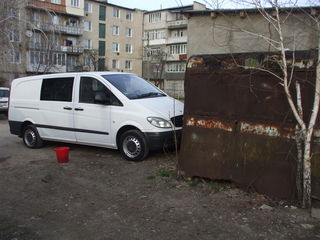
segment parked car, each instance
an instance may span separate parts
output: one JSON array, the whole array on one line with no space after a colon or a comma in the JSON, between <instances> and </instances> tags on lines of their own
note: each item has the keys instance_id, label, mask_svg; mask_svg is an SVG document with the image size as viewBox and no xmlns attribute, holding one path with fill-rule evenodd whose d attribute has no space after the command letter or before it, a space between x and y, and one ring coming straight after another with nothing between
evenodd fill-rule
<instances>
[{"instance_id":1,"label":"parked car","mask_svg":"<svg viewBox=\"0 0 320 240\"><path fill-rule=\"evenodd\" d=\"M4 87L0 87L0 113L3 113L7 115L8 113L8 104L9 92L9 88Z\"/></svg>"},{"instance_id":2,"label":"parked car","mask_svg":"<svg viewBox=\"0 0 320 240\"><path fill-rule=\"evenodd\" d=\"M148 154L150 150L157 150L167 146L174 145L175 133L179 136L182 129L183 103L173 99L147 81L133 74L105 72L91 72L87 73L69 73L32 76L13 80L11 90L9 113L10 132L23 138L25 145L30 148L37 148L42 146L43 140L49 140L82 144L118 149L126 159L136 161L144 159Z\"/></svg>"}]
</instances>

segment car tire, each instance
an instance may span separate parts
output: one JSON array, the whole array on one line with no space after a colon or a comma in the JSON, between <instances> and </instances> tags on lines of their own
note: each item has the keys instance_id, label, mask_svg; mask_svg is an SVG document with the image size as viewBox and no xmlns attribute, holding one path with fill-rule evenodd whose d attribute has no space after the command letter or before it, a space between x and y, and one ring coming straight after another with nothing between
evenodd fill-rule
<instances>
[{"instance_id":1,"label":"car tire","mask_svg":"<svg viewBox=\"0 0 320 240\"><path fill-rule=\"evenodd\" d=\"M122 156L126 159L130 161L141 161L147 156L149 152L149 148L145 137L143 133L138 130L129 130L127 131L121 135L119 145Z\"/></svg>"},{"instance_id":2,"label":"car tire","mask_svg":"<svg viewBox=\"0 0 320 240\"><path fill-rule=\"evenodd\" d=\"M25 145L29 148L39 148L43 146L43 141L40 136L35 126L33 125L29 125L25 127L23 131L23 141Z\"/></svg>"}]
</instances>

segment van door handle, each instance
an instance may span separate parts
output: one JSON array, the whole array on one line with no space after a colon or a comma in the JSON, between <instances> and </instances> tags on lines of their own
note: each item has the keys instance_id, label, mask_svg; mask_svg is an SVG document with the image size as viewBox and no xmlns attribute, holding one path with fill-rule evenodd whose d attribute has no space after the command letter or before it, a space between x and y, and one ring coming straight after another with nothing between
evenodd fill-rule
<instances>
[{"instance_id":1,"label":"van door handle","mask_svg":"<svg viewBox=\"0 0 320 240\"><path fill-rule=\"evenodd\" d=\"M62 109L68 110L72 110L72 108L70 107L65 107Z\"/></svg>"},{"instance_id":2,"label":"van door handle","mask_svg":"<svg viewBox=\"0 0 320 240\"><path fill-rule=\"evenodd\" d=\"M75 111L84 111L84 109L82 108L75 108Z\"/></svg>"}]
</instances>

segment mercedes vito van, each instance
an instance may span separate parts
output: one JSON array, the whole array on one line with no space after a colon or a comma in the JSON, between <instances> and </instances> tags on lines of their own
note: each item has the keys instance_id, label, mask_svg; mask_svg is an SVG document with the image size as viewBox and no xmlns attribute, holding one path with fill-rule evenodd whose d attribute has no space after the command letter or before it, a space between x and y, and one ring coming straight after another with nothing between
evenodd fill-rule
<instances>
[{"instance_id":1,"label":"mercedes vito van","mask_svg":"<svg viewBox=\"0 0 320 240\"><path fill-rule=\"evenodd\" d=\"M129 160L136 161L144 159L148 154L150 150L155 150L174 144L175 134L179 136L182 127L183 109L183 103L173 99L147 81L133 74L105 72L88 72L84 73L71 73L40 75L16 79L12 81L9 111L9 124L11 133L22 137L24 144L30 148L38 148L42 146L43 140L48 140L75 143L119 149L124 157Z\"/></svg>"},{"instance_id":2,"label":"mercedes vito van","mask_svg":"<svg viewBox=\"0 0 320 240\"><path fill-rule=\"evenodd\" d=\"M0 87L0 113L8 114L6 113L8 113L8 104L9 92L9 88L4 87Z\"/></svg>"}]
</instances>

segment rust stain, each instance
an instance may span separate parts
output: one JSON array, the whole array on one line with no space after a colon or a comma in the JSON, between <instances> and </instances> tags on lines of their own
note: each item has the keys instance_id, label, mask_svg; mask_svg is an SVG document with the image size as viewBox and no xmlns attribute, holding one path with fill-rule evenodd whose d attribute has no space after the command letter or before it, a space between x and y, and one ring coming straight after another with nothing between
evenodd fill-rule
<instances>
[{"instance_id":1,"label":"rust stain","mask_svg":"<svg viewBox=\"0 0 320 240\"><path fill-rule=\"evenodd\" d=\"M257 123L240 122L240 133L250 134L262 136L277 137L290 139L294 139L295 133L294 129L289 127L281 127L272 125ZM215 129L221 130L229 132L232 132L235 126L229 123L225 123L221 121L212 119L205 119L199 118L191 117L186 120L186 125L200 128ZM320 129L315 129L313 134L316 139L320 142Z\"/></svg>"},{"instance_id":2,"label":"rust stain","mask_svg":"<svg viewBox=\"0 0 320 240\"><path fill-rule=\"evenodd\" d=\"M196 68L204 64L204 59L200 57L193 57L189 59L187 66L187 68Z\"/></svg>"},{"instance_id":3,"label":"rust stain","mask_svg":"<svg viewBox=\"0 0 320 240\"><path fill-rule=\"evenodd\" d=\"M288 128L286 127L282 128L277 126L264 124L253 124L245 122L241 122L240 127L240 132L242 133L246 133L264 136L277 137L287 138L290 139L294 138L294 131L292 128Z\"/></svg>"},{"instance_id":4,"label":"rust stain","mask_svg":"<svg viewBox=\"0 0 320 240\"><path fill-rule=\"evenodd\" d=\"M218 129L226 131L231 132L233 131L231 125L227 123L224 123L221 121L210 119L211 120L203 119L198 119L191 117L193 118L188 118L186 124L187 126L191 126L205 128L214 129Z\"/></svg>"}]
</instances>

